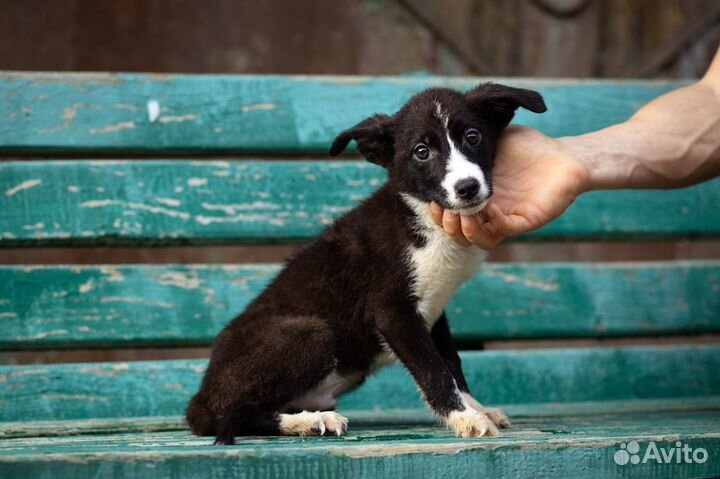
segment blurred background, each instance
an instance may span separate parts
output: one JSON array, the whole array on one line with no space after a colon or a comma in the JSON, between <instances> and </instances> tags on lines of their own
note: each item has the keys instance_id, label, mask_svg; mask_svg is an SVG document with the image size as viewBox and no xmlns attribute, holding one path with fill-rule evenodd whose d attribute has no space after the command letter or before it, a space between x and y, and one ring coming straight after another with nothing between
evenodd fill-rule
<instances>
[{"instance_id":1,"label":"blurred background","mask_svg":"<svg viewBox=\"0 0 720 479\"><path fill-rule=\"evenodd\" d=\"M637 78L697 78L705 71L720 42L720 0L300 0L203 0L0 0L0 70L168 72L181 73L371 75L425 74L434 75ZM118 263L265 262L281 260L296 251L294 246L254 247L223 247L58 249L0 250L0 263ZM720 258L720 241L675 242L542 244L520 243L501 245L489 256L492 261L643 260L687 258ZM80 358L52 352L41 358L34 354L17 353L17 362L126 358L158 357L156 352L146 351L90 352ZM207 355L203 348L196 351L176 351L182 357Z\"/></svg>"},{"instance_id":2,"label":"blurred background","mask_svg":"<svg viewBox=\"0 0 720 479\"><path fill-rule=\"evenodd\" d=\"M163 72L391 75L415 72L454 75L597 77L696 77L703 72L720 39L720 3L716 0L267 0L259 1L239 0L0 0L0 68L23 70L136 71Z\"/></svg>"}]
</instances>

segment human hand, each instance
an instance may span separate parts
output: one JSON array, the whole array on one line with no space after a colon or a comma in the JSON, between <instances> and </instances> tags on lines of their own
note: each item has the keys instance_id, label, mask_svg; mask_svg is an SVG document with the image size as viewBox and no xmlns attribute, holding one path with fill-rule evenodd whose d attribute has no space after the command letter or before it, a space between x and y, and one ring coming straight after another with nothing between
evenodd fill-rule
<instances>
[{"instance_id":1,"label":"human hand","mask_svg":"<svg viewBox=\"0 0 720 479\"><path fill-rule=\"evenodd\" d=\"M573 138L553 139L532 128L511 125L504 133L497 152L493 174L493 195L485 209L476 215L461 217L433 203L431 210L432 217L456 242L464 246L475 245L483 249L490 249L508 236L520 234L540 228L562 214L573 202L577 196L589 188L589 168L573 144Z\"/></svg>"}]
</instances>

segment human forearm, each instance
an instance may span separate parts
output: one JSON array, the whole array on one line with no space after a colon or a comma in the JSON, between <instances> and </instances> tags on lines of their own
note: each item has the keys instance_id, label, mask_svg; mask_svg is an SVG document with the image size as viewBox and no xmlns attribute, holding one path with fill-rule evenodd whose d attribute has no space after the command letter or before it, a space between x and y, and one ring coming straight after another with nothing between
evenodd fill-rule
<instances>
[{"instance_id":1,"label":"human forearm","mask_svg":"<svg viewBox=\"0 0 720 479\"><path fill-rule=\"evenodd\" d=\"M698 83L674 91L660 97L643 107L628 121L599 131L579 136L560 139L570 151L587 166L589 174L586 189L651 188L665 188L682 187L709 179L720 174L720 88L715 77L708 79L709 75Z\"/></svg>"}]
</instances>

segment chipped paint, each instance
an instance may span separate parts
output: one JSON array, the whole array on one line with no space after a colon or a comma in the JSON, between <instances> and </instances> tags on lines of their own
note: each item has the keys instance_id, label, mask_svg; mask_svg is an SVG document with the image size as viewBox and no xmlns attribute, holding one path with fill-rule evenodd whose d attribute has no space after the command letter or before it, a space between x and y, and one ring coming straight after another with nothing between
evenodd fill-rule
<instances>
[{"instance_id":1,"label":"chipped paint","mask_svg":"<svg viewBox=\"0 0 720 479\"><path fill-rule=\"evenodd\" d=\"M200 116L199 114L184 114L186 115L166 116L160 116L157 121L164 124L167 123L180 123L189 121L193 121L197 120Z\"/></svg>"},{"instance_id":2,"label":"chipped paint","mask_svg":"<svg viewBox=\"0 0 720 479\"><path fill-rule=\"evenodd\" d=\"M10 197L22 191L24 191L42 184L42 180L38 179L30 179L32 180L27 180L5 191L5 196Z\"/></svg>"},{"instance_id":3,"label":"chipped paint","mask_svg":"<svg viewBox=\"0 0 720 479\"><path fill-rule=\"evenodd\" d=\"M207 185L208 181L206 178L189 178L187 181L187 185L193 187L195 187Z\"/></svg>"},{"instance_id":4,"label":"chipped paint","mask_svg":"<svg viewBox=\"0 0 720 479\"><path fill-rule=\"evenodd\" d=\"M181 206L181 201L176 199L170 198L155 197L154 200L159 203L168 206L173 207L177 207Z\"/></svg>"},{"instance_id":5,"label":"chipped paint","mask_svg":"<svg viewBox=\"0 0 720 479\"><path fill-rule=\"evenodd\" d=\"M43 394L41 397L42 400L47 401L77 401L104 402L108 402L108 398L96 396L87 395L79 394Z\"/></svg>"},{"instance_id":6,"label":"chipped paint","mask_svg":"<svg viewBox=\"0 0 720 479\"><path fill-rule=\"evenodd\" d=\"M182 288L185 289L196 289L203 283L198 277L197 272L194 271L190 272L170 271L165 273L158 278L158 283Z\"/></svg>"},{"instance_id":7,"label":"chipped paint","mask_svg":"<svg viewBox=\"0 0 720 479\"><path fill-rule=\"evenodd\" d=\"M117 268L110 266L104 265L106 266L100 266L100 273L107 276L106 280L110 282L121 282L125 279L123 274Z\"/></svg>"},{"instance_id":8,"label":"chipped paint","mask_svg":"<svg viewBox=\"0 0 720 479\"><path fill-rule=\"evenodd\" d=\"M78 289L79 293L83 294L87 293L91 291L95 288L95 284L94 279L91 278L85 282L80 285Z\"/></svg>"},{"instance_id":9,"label":"chipped paint","mask_svg":"<svg viewBox=\"0 0 720 479\"><path fill-rule=\"evenodd\" d=\"M233 204L214 204L205 202L201 203L201 207L209 211L222 211L228 215L234 215L241 211L264 209L275 210L281 209L280 205L272 203L259 201L254 202Z\"/></svg>"},{"instance_id":10,"label":"chipped paint","mask_svg":"<svg viewBox=\"0 0 720 479\"><path fill-rule=\"evenodd\" d=\"M26 376L33 375L47 375L49 372L49 370L45 368L38 369L21 369L14 371L9 374L9 378L13 379Z\"/></svg>"},{"instance_id":11,"label":"chipped paint","mask_svg":"<svg viewBox=\"0 0 720 479\"><path fill-rule=\"evenodd\" d=\"M268 102L258 103L242 106L240 110L244 113L261 110L273 110L278 106L274 103Z\"/></svg>"},{"instance_id":12,"label":"chipped paint","mask_svg":"<svg viewBox=\"0 0 720 479\"><path fill-rule=\"evenodd\" d=\"M41 222L40 222L33 225L24 225L23 228L25 230L36 230L43 229L45 228L45 224Z\"/></svg>"},{"instance_id":13,"label":"chipped paint","mask_svg":"<svg viewBox=\"0 0 720 479\"><path fill-rule=\"evenodd\" d=\"M136 126L133 121L125 121L99 128L94 128L89 131L91 135L112 133L120 131L127 129L134 129Z\"/></svg>"},{"instance_id":14,"label":"chipped paint","mask_svg":"<svg viewBox=\"0 0 720 479\"><path fill-rule=\"evenodd\" d=\"M168 309L173 307L175 305L162 301L155 301L140 297L131 297L111 296L101 297L100 300L101 303L111 303L118 302L136 304L140 304L150 306L158 307Z\"/></svg>"},{"instance_id":15,"label":"chipped paint","mask_svg":"<svg viewBox=\"0 0 720 479\"><path fill-rule=\"evenodd\" d=\"M161 110L160 106L159 101L155 100L148 100L146 107L148 115L148 120L151 122L155 122L158 118L160 116Z\"/></svg>"},{"instance_id":16,"label":"chipped paint","mask_svg":"<svg viewBox=\"0 0 720 479\"><path fill-rule=\"evenodd\" d=\"M199 224L206 225L221 223L257 222L264 222L276 226L284 226L286 222L283 220L267 215L239 214L238 215L226 217L216 217L201 215L196 215L194 218Z\"/></svg>"},{"instance_id":17,"label":"chipped paint","mask_svg":"<svg viewBox=\"0 0 720 479\"><path fill-rule=\"evenodd\" d=\"M101 200L93 200L84 202L79 205L82 208L96 208L112 206L119 206L137 210L145 211L156 214L160 214L185 220L189 219L191 217L188 213L172 210L165 208L148 205L140 203L133 203L124 201L107 199Z\"/></svg>"},{"instance_id":18,"label":"chipped paint","mask_svg":"<svg viewBox=\"0 0 720 479\"><path fill-rule=\"evenodd\" d=\"M508 283L518 283L531 288L539 289L545 291L557 291L560 285L556 282L551 280L544 280L532 279L528 277L521 277L492 268L484 268L483 272L486 276L497 277Z\"/></svg>"}]
</instances>

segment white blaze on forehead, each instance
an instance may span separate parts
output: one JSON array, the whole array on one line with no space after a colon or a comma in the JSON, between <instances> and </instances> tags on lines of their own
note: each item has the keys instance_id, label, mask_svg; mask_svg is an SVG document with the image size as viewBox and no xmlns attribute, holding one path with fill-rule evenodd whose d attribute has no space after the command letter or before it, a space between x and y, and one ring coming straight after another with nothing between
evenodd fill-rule
<instances>
[{"instance_id":1,"label":"white blaze on forehead","mask_svg":"<svg viewBox=\"0 0 720 479\"><path fill-rule=\"evenodd\" d=\"M439 101L435 101L435 115L442 123L446 130L447 130L448 125L449 117L446 113L443 112L442 107Z\"/></svg>"},{"instance_id":2,"label":"white blaze on forehead","mask_svg":"<svg viewBox=\"0 0 720 479\"><path fill-rule=\"evenodd\" d=\"M476 164L470 161L456 146L446 130L446 136L450 149L450 153L446 165L446 175L442 182L442 187L446 192L449 202L454 205L461 201L457 196L455 186L458 181L469 178L474 178L479 182L480 186L479 196L483 198L487 197L489 193L488 186L484 175L480 167Z\"/></svg>"}]
</instances>

